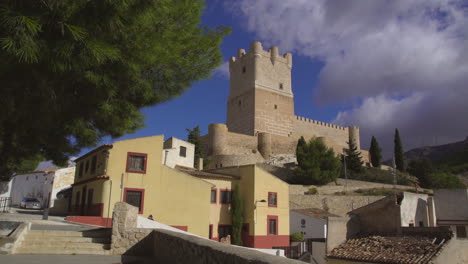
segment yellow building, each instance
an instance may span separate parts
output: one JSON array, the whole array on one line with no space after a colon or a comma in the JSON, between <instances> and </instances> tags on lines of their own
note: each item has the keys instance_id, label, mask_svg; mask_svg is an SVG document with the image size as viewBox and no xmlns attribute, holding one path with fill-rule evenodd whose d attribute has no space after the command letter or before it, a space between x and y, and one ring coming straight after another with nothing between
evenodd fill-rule
<instances>
[{"instance_id":1,"label":"yellow building","mask_svg":"<svg viewBox=\"0 0 468 264\"><path fill-rule=\"evenodd\" d=\"M259 248L268 248L285 246L289 246L289 191L288 184L260 168L255 165L245 165L243 166L222 168L205 171L199 171L181 167L176 167L181 171L206 180L214 185L211 189L210 204L211 202L210 214L209 239L218 240L231 232L231 225L230 202L232 196L231 192L235 184L239 184L239 191L244 204L244 223L242 233L243 246Z\"/></svg>"},{"instance_id":2,"label":"yellow building","mask_svg":"<svg viewBox=\"0 0 468 264\"><path fill-rule=\"evenodd\" d=\"M231 234L231 210L230 206L234 185L239 183L239 189L244 205L244 222L242 235L244 246L260 248L269 248L289 245L289 191L288 184L254 165L249 165L204 171L178 165L173 168L163 164L172 164L164 146L164 139L162 135L123 140L101 146L76 159L76 172L72 191L71 212L73 216L67 217L68 221L107 226L111 226L112 210L116 202L123 201L138 207L141 215L145 217L152 216L154 220L216 241ZM178 164L184 164L183 157L193 158L194 150L182 145L191 143L183 141L178 148L172 151L181 154L176 159Z\"/></svg>"},{"instance_id":3,"label":"yellow building","mask_svg":"<svg viewBox=\"0 0 468 264\"><path fill-rule=\"evenodd\" d=\"M76 162L76 171L72 195L72 216L66 220L110 227L113 207L116 202L123 201L138 207L141 215L145 217L152 216L156 221L179 228L204 237L208 237L209 214L210 210L209 196L212 184L208 182L163 165L163 148L164 140L163 135L117 141L112 144L103 145L78 158Z\"/></svg>"}]
</instances>

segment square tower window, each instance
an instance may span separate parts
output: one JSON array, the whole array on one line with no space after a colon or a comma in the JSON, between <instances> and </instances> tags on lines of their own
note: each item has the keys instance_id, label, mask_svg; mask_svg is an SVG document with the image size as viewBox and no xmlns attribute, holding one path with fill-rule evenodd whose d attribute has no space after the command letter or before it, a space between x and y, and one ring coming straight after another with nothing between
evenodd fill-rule
<instances>
[{"instance_id":1,"label":"square tower window","mask_svg":"<svg viewBox=\"0 0 468 264\"><path fill-rule=\"evenodd\" d=\"M246 71L246 67L244 65L242 68L242 73L245 73Z\"/></svg>"},{"instance_id":2,"label":"square tower window","mask_svg":"<svg viewBox=\"0 0 468 264\"><path fill-rule=\"evenodd\" d=\"M280 83L279 85L279 89L282 90L283 90L283 83Z\"/></svg>"},{"instance_id":3,"label":"square tower window","mask_svg":"<svg viewBox=\"0 0 468 264\"><path fill-rule=\"evenodd\" d=\"M278 108L276 104L275 103L274 108L276 110Z\"/></svg>"}]
</instances>

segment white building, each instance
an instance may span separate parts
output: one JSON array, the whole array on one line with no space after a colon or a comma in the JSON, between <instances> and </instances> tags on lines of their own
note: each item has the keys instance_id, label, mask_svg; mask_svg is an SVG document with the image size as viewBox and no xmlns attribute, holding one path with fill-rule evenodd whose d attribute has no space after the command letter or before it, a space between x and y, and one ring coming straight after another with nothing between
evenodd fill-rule
<instances>
[{"instance_id":1,"label":"white building","mask_svg":"<svg viewBox=\"0 0 468 264\"><path fill-rule=\"evenodd\" d=\"M164 146L163 153L162 157L163 159L162 163L167 166L173 168L177 165L183 166L185 167L194 168L194 161L195 145L186 141L173 137L171 137L164 142Z\"/></svg>"},{"instance_id":2,"label":"white building","mask_svg":"<svg viewBox=\"0 0 468 264\"><path fill-rule=\"evenodd\" d=\"M295 232L304 234L304 239L322 239L326 238L327 230L327 217L332 216L337 216L321 209L315 208L308 208L306 209L296 209L290 210L290 234L297 233Z\"/></svg>"},{"instance_id":3,"label":"white building","mask_svg":"<svg viewBox=\"0 0 468 264\"><path fill-rule=\"evenodd\" d=\"M74 180L75 167L71 167L60 169L53 168L16 175L12 179L11 191L12 205L14 206L18 206L23 198L36 198L40 201L43 208L48 207L46 206L52 207L57 193L65 188L70 187Z\"/></svg>"},{"instance_id":4,"label":"white building","mask_svg":"<svg viewBox=\"0 0 468 264\"><path fill-rule=\"evenodd\" d=\"M468 189L438 189L434 191L434 200L436 212L437 226L450 226L457 238L467 238L468 228Z\"/></svg>"}]
</instances>

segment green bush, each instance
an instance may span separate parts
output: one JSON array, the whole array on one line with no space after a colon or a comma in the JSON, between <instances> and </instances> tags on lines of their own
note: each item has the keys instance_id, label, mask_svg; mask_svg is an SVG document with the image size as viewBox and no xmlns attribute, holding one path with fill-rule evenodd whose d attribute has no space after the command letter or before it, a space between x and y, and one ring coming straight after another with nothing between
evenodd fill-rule
<instances>
[{"instance_id":1,"label":"green bush","mask_svg":"<svg viewBox=\"0 0 468 264\"><path fill-rule=\"evenodd\" d=\"M377 168L365 168L362 172L358 173L354 172L348 172L348 179L372 182L391 184L393 184L393 175L392 171L384 170ZM397 184L402 185L411 185L412 183L410 179L412 177L408 174L397 171Z\"/></svg>"},{"instance_id":2,"label":"green bush","mask_svg":"<svg viewBox=\"0 0 468 264\"><path fill-rule=\"evenodd\" d=\"M318 190L316 188L312 187L313 188L309 188L308 191L305 192L306 195L314 195L318 193Z\"/></svg>"},{"instance_id":3,"label":"green bush","mask_svg":"<svg viewBox=\"0 0 468 264\"><path fill-rule=\"evenodd\" d=\"M293 242L300 242L304 241L304 234L297 232L296 232L290 235L290 241Z\"/></svg>"},{"instance_id":4,"label":"green bush","mask_svg":"<svg viewBox=\"0 0 468 264\"><path fill-rule=\"evenodd\" d=\"M366 196L385 196L389 195L393 193L393 189L385 188L375 188L371 189L359 189L354 191L357 193Z\"/></svg>"}]
</instances>

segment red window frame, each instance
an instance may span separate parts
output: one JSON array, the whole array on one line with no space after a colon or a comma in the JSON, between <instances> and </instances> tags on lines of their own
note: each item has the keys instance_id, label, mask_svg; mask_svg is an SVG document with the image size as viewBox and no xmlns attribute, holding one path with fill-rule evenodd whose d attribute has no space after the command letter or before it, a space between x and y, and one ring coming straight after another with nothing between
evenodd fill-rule
<instances>
[{"instance_id":1,"label":"red window frame","mask_svg":"<svg viewBox=\"0 0 468 264\"><path fill-rule=\"evenodd\" d=\"M220 189L219 192L219 203L222 204L230 204L232 200L232 189L227 189L227 188L225 189ZM227 191L230 192L230 199L229 203L223 203L222 199L221 194L223 191Z\"/></svg>"},{"instance_id":2,"label":"red window frame","mask_svg":"<svg viewBox=\"0 0 468 264\"><path fill-rule=\"evenodd\" d=\"M147 164L147 154L145 153L127 152L127 159L126 168L126 172L135 173L146 174ZM139 171L131 170L130 167L130 157L133 156L137 156L144 157L144 169L143 171Z\"/></svg>"},{"instance_id":3,"label":"red window frame","mask_svg":"<svg viewBox=\"0 0 468 264\"><path fill-rule=\"evenodd\" d=\"M210 195L210 203L213 204L217 204L218 200L218 195L217 188L211 188ZM211 201L211 192L214 191L215 191L215 201L213 201L215 202Z\"/></svg>"},{"instance_id":4,"label":"red window frame","mask_svg":"<svg viewBox=\"0 0 468 264\"><path fill-rule=\"evenodd\" d=\"M277 236L279 232L279 228L278 230L279 225L278 216L270 215L268 215L267 218L267 236ZM270 234L270 219L272 219L276 220L276 234Z\"/></svg>"},{"instance_id":5,"label":"red window frame","mask_svg":"<svg viewBox=\"0 0 468 264\"><path fill-rule=\"evenodd\" d=\"M268 207L277 207L278 205L278 196L277 192L268 192ZM276 197L276 204L270 204L270 195L273 195L273 193Z\"/></svg>"},{"instance_id":6,"label":"red window frame","mask_svg":"<svg viewBox=\"0 0 468 264\"><path fill-rule=\"evenodd\" d=\"M141 198L141 207L138 213L139 214L143 214L144 210L144 199L145 189L131 188L124 188L124 196L123 201L126 202L127 195L127 191L137 191L142 193Z\"/></svg>"}]
</instances>

